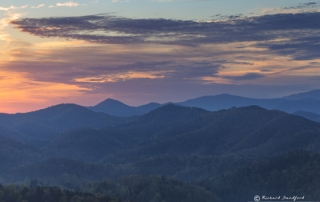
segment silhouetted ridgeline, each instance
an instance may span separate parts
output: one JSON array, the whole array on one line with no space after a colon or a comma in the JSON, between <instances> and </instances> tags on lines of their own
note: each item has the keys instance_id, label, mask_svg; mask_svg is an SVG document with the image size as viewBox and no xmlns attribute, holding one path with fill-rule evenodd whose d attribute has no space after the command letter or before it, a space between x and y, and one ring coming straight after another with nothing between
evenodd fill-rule
<instances>
[{"instance_id":1,"label":"silhouetted ridgeline","mask_svg":"<svg viewBox=\"0 0 320 202\"><path fill-rule=\"evenodd\" d=\"M207 110L211 111L215 111L223 109L228 109L232 107L242 107L246 106L255 105L268 109L275 109L291 113L298 111L303 111L315 113L320 114L320 90L314 90L307 92L303 93L295 94L281 98L269 99L257 99L225 94L216 95L212 96L205 96L187 100L183 102L176 103L174 104L185 106L201 108ZM126 116L141 115L153 110L164 105L156 103L151 103L144 105L136 107L129 106L119 101L111 99L108 99L94 106L87 108L97 112L102 112L113 115L120 116Z\"/></svg>"}]
</instances>

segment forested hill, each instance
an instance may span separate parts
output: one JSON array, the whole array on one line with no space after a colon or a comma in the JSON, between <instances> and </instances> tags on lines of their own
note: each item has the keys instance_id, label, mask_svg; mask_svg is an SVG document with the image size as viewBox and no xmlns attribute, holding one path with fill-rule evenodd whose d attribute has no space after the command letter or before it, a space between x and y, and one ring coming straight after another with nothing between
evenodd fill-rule
<instances>
[{"instance_id":1,"label":"forested hill","mask_svg":"<svg viewBox=\"0 0 320 202\"><path fill-rule=\"evenodd\" d=\"M255 158L278 154L297 149L305 149L315 151L319 151L320 135L320 124L308 120L304 118L279 111L267 110L257 106L237 108L215 112L209 112L201 109L184 107L172 105L166 105L136 119L120 125L103 129L78 129L63 134L52 140L45 148L46 152L58 153L60 157L65 157L77 160L95 161L100 160L107 162L114 160L132 161L156 156L167 155L212 155L219 156L234 155Z\"/></svg>"},{"instance_id":2,"label":"forested hill","mask_svg":"<svg viewBox=\"0 0 320 202\"><path fill-rule=\"evenodd\" d=\"M118 117L109 115L102 113L96 113L89 110L84 107L74 104L62 104L54 106L48 108L32 112L27 113L26 115L42 119L47 120L54 124L55 124L63 129L68 129L78 127L83 127L87 126L89 127L98 128L106 126L113 125L123 122L125 119Z\"/></svg>"},{"instance_id":3,"label":"forested hill","mask_svg":"<svg viewBox=\"0 0 320 202\"><path fill-rule=\"evenodd\" d=\"M35 147L40 148L47 142L61 133L78 127L86 127L99 128L122 123L128 120L128 118L122 118L102 113L97 113L87 109L88 108L73 104L62 104L54 106L48 108L28 113L8 114L0 114L0 132L4 135L16 140L26 143Z\"/></svg>"},{"instance_id":4,"label":"forested hill","mask_svg":"<svg viewBox=\"0 0 320 202\"><path fill-rule=\"evenodd\" d=\"M213 155L240 155L256 157L277 154L292 150L301 148L318 151L320 138L320 124L308 120L301 117L284 113L285 112L267 110L256 106L237 108L210 113L187 122L169 127L162 131L153 132L151 141L136 149L132 154L147 156L170 154L190 154Z\"/></svg>"},{"instance_id":5,"label":"forested hill","mask_svg":"<svg viewBox=\"0 0 320 202\"><path fill-rule=\"evenodd\" d=\"M0 166L0 173L7 170L12 167L14 166L26 164L35 162L43 160L43 156L41 151L33 148L20 142L13 140L5 136L1 135L0 136L0 157L1 161Z\"/></svg>"},{"instance_id":6,"label":"forested hill","mask_svg":"<svg viewBox=\"0 0 320 202\"><path fill-rule=\"evenodd\" d=\"M51 141L48 145L44 147L45 151L59 154L60 157L66 157L77 160L97 161L105 158L109 156L113 156L116 158L115 154L127 152L128 150L137 148L142 145L149 144L156 134L178 124L183 124L196 119L197 118L210 113L210 112L197 108L181 107L170 104L157 109L118 126L104 128L102 130L85 128L69 131L60 135Z\"/></svg>"},{"instance_id":7,"label":"forested hill","mask_svg":"<svg viewBox=\"0 0 320 202\"><path fill-rule=\"evenodd\" d=\"M254 162L248 165L241 166L226 172L222 175L217 176L210 179L204 180L198 183L199 186L203 187L217 195L224 201L232 202L245 201L251 201L255 195L276 196L301 196L299 197L305 196L304 200L310 201L315 200L319 200L320 196L320 157L319 153L313 153L302 150L297 150L299 151L290 152L286 154Z\"/></svg>"},{"instance_id":8,"label":"forested hill","mask_svg":"<svg viewBox=\"0 0 320 202\"><path fill-rule=\"evenodd\" d=\"M291 197L293 196L304 197L304 200L312 201L316 201L320 196L319 188L320 184L320 158L319 154L310 152L303 150L299 150L281 155L267 158L237 167L233 169L226 171L222 174L204 180L187 183L163 176L155 175L146 176L138 175L124 176L114 180L108 179L83 183L81 185L74 183L78 180L76 176L66 175L62 176L64 186L72 186L76 191L64 190L57 187L49 187L38 180L30 180L30 186L20 185L0 186L0 200L17 202L25 200L35 202L50 201L54 202L67 201L106 201L115 202L119 201L132 202L164 201L173 202L191 202L200 200L206 202L225 202L252 201L254 196L258 195L263 196L284 196ZM52 175L59 175L60 171L54 170ZM49 162L54 165L60 160ZM87 168L97 168L87 164ZM72 162L75 166L78 162Z\"/></svg>"}]
</instances>

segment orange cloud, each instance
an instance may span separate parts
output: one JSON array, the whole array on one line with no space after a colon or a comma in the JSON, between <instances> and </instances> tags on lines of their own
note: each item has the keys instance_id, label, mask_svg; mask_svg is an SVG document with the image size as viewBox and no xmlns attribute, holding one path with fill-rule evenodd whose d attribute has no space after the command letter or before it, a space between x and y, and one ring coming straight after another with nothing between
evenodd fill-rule
<instances>
[{"instance_id":1,"label":"orange cloud","mask_svg":"<svg viewBox=\"0 0 320 202\"><path fill-rule=\"evenodd\" d=\"M123 81L131 79L158 79L166 77L158 74L164 73L162 72L135 72L129 71L129 72L122 74L118 74L102 75L95 77L91 77L79 78L75 79L76 82L91 83L99 83L114 82Z\"/></svg>"}]
</instances>

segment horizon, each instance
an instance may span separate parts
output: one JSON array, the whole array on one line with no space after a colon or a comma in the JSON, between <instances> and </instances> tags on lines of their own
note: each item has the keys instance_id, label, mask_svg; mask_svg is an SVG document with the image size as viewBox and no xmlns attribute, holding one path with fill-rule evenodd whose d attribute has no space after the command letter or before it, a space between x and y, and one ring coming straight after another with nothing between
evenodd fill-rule
<instances>
[{"instance_id":1,"label":"horizon","mask_svg":"<svg viewBox=\"0 0 320 202\"><path fill-rule=\"evenodd\" d=\"M30 0L24 1L13 0L0 3L0 113L15 113L32 111L63 103L73 103L84 106L92 106L108 98L118 100L130 106L138 106L152 102L162 103L169 102L180 102L198 97L225 93L238 96L253 98L278 98L294 94L313 90L320 86L320 74L319 33L320 1L285 0L255 1L245 0L241 1L227 0L192 1L182 0L113 0L106 1L92 0Z\"/></svg>"}]
</instances>

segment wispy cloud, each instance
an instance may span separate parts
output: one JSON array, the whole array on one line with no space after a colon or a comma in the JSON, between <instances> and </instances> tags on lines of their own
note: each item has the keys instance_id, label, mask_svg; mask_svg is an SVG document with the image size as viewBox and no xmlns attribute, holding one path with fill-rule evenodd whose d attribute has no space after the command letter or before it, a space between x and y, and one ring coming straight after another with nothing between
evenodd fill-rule
<instances>
[{"instance_id":1,"label":"wispy cloud","mask_svg":"<svg viewBox=\"0 0 320 202\"><path fill-rule=\"evenodd\" d=\"M78 2L68 1L70 2L58 3L54 6L53 5L49 6L49 8L60 7L77 7L81 5L82 4L76 3Z\"/></svg>"},{"instance_id":2,"label":"wispy cloud","mask_svg":"<svg viewBox=\"0 0 320 202\"><path fill-rule=\"evenodd\" d=\"M41 4L37 6L33 6L30 8L37 9L41 8L45 6L45 4Z\"/></svg>"},{"instance_id":3,"label":"wispy cloud","mask_svg":"<svg viewBox=\"0 0 320 202\"><path fill-rule=\"evenodd\" d=\"M0 7L0 10L5 11L15 10L27 8L29 6L27 5L23 5L25 6L18 7L14 6L6 7Z\"/></svg>"},{"instance_id":4,"label":"wispy cloud","mask_svg":"<svg viewBox=\"0 0 320 202\"><path fill-rule=\"evenodd\" d=\"M17 13L8 13L5 15L9 16L0 20L0 30L4 29L6 27L13 21L19 19L21 16L21 14Z\"/></svg>"},{"instance_id":5,"label":"wispy cloud","mask_svg":"<svg viewBox=\"0 0 320 202\"><path fill-rule=\"evenodd\" d=\"M111 3L115 3L124 2L130 2L130 0L112 0Z\"/></svg>"},{"instance_id":6,"label":"wispy cloud","mask_svg":"<svg viewBox=\"0 0 320 202\"><path fill-rule=\"evenodd\" d=\"M239 81L250 80L254 80L256 79L265 77L265 75L260 73L245 73L247 74L236 76L221 76L219 77L224 78L226 79Z\"/></svg>"},{"instance_id":7,"label":"wispy cloud","mask_svg":"<svg viewBox=\"0 0 320 202\"><path fill-rule=\"evenodd\" d=\"M286 7L280 8L265 8L259 13L263 15L270 14L278 14L283 13L281 14L288 13L292 14L295 13L313 12L319 12L320 10L320 6L319 2L309 2L305 3L300 3L299 5L295 6Z\"/></svg>"},{"instance_id":8,"label":"wispy cloud","mask_svg":"<svg viewBox=\"0 0 320 202\"><path fill-rule=\"evenodd\" d=\"M161 3L166 2L172 2L172 0L152 0L150 1L159 2L163 2Z\"/></svg>"}]
</instances>

